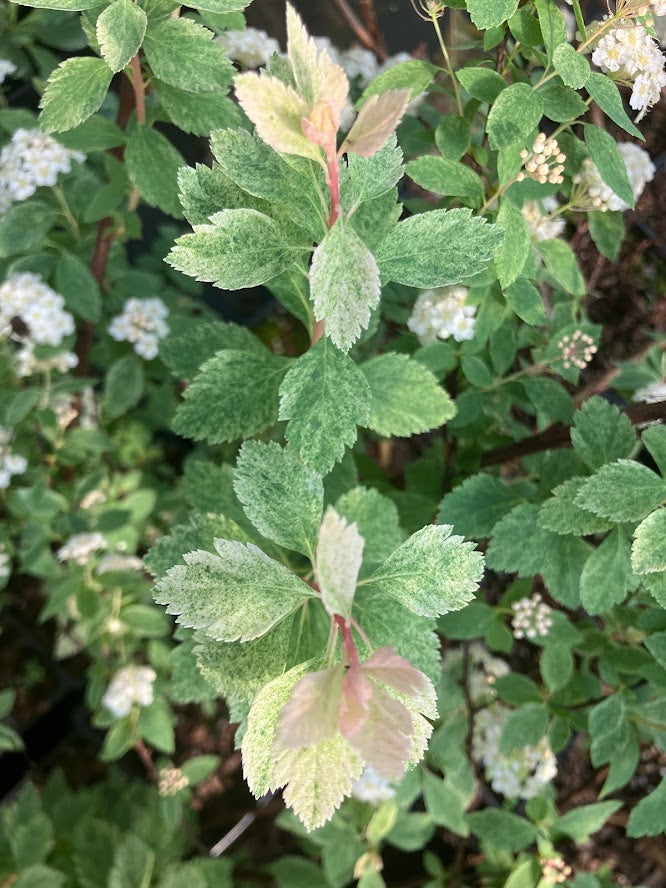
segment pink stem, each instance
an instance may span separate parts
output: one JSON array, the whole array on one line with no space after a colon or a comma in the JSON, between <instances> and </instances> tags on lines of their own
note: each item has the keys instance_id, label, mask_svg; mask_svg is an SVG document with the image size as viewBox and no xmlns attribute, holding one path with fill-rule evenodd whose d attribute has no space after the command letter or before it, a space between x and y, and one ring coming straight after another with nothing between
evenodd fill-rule
<instances>
[{"instance_id":1,"label":"pink stem","mask_svg":"<svg viewBox=\"0 0 666 888\"><path fill-rule=\"evenodd\" d=\"M346 620L340 615L336 613L335 620L341 631L342 637L342 643L349 667L359 667L359 658L358 651L354 643L351 631L351 627L347 625Z\"/></svg>"},{"instance_id":2,"label":"pink stem","mask_svg":"<svg viewBox=\"0 0 666 888\"><path fill-rule=\"evenodd\" d=\"M336 149L335 136L333 136L332 143L326 150L327 161L328 165L328 182L331 198L331 208L329 220L329 228L333 227L339 216L340 206L340 189L339 174L340 176L339 161Z\"/></svg>"}]
</instances>

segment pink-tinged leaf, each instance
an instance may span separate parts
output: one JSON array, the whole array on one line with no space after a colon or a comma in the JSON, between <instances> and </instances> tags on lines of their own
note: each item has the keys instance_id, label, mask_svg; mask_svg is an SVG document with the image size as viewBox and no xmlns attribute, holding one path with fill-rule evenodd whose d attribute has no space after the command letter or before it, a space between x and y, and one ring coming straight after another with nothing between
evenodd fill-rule
<instances>
[{"instance_id":1,"label":"pink-tinged leaf","mask_svg":"<svg viewBox=\"0 0 666 888\"><path fill-rule=\"evenodd\" d=\"M335 122L335 130L339 128L341 114L349 92L349 84L344 70L333 62L326 51L318 51L315 42L309 35L300 17L292 5L287 3L287 52L299 96L312 108L320 101L326 101L330 106Z\"/></svg>"},{"instance_id":2,"label":"pink-tinged leaf","mask_svg":"<svg viewBox=\"0 0 666 888\"><path fill-rule=\"evenodd\" d=\"M344 668L339 666L306 675L295 686L290 700L282 709L279 722L276 743L277 748L298 748L315 744L338 733L338 721L344 674Z\"/></svg>"},{"instance_id":3,"label":"pink-tinged leaf","mask_svg":"<svg viewBox=\"0 0 666 888\"><path fill-rule=\"evenodd\" d=\"M343 736L350 738L362 727L368 717L368 706L374 690L372 683L365 677L357 665L353 665L346 671L343 682L339 714L339 729Z\"/></svg>"},{"instance_id":4,"label":"pink-tinged leaf","mask_svg":"<svg viewBox=\"0 0 666 888\"><path fill-rule=\"evenodd\" d=\"M364 540L358 532L356 524L348 524L346 520L339 515L332 506L326 512L320 528L315 557L315 575L324 606L331 616L338 614L348 622L351 617L352 606L363 555Z\"/></svg>"},{"instance_id":5,"label":"pink-tinged leaf","mask_svg":"<svg viewBox=\"0 0 666 888\"><path fill-rule=\"evenodd\" d=\"M335 153L336 137L338 126L334 119L330 105L325 101L321 101L316 104L308 118L302 118L301 125L303 133L309 140L322 147L328 154L329 150Z\"/></svg>"},{"instance_id":6,"label":"pink-tinged leaf","mask_svg":"<svg viewBox=\"0 0 666 888\"><path fill-rule=\"evenodd\" d=\"M392 647L383 647L374 652L371 656L361 667L365 674L409 696L414 697L423 693L427 690L429 682L426 676L418 670L406 659L398 655Z\"/></svg>"},{"instance_id":7,"label":"pink-tinged leaf","mask_svg":"<svg viewBox=\"0 0 666 888\"><path fill-rule=\"evenodd\" d=\"M371 766L381 776L391 780L398 780L403 776L409 757L412 741L412 717L405 706L379 687L375 687L368 705L367 716L363 725L354 734L346 737L365 762Z\"/></svg>"},{"instance_id":8,"label":"pink-tinged leaf","mask_svg":"<svg viewBox=\"0 0 666 888\"><path fill-rule=\"evenodd\" d=\"M268 75L250 72L238 75L235 79L236 95L241 106L254 125L260 138L276 151L305 157L323 163L320 149L305 137L302 131L301 120L309 115L310 107L296 92L293 88Z\"/></svg>"},{"instance_id":9,"label":"pink-tinged leaf","mask_svg":"<svg viewBox=\"0 0 666 888\"><path fill-rule=\"evenodd\" d=\"M350 131L340 152L350 152L366 157L371 157L384 146L402 119L410 99L411 92L406 89L388 91L379 95L372 95L363 106Z\"/></svg>"}]
</instances>

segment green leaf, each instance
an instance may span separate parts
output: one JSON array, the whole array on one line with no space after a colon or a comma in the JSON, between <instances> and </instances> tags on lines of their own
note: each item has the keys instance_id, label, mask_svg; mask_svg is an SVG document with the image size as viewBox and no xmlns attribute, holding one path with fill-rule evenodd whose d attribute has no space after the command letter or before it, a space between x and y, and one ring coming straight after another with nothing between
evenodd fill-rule
<instances>
[{"instance_id":1,"label":"green leaf","mask_svg":"<svg viewBox=\"0 0 666 888\"><path fill-rule=\"evenodd\" d=\"M495 256L495 263L500 283L503 289L510 287L518 279L531 252L532 246L530 232L522 212L511 200L505 197L501 201L496 224L505 231L505 238Z\"/></svg>"},{"instance_id":2,"label":"green leaf","mask_svg":"<svg viewBox=\"0 0 666 888\"><path fill-rule=\"evenodd\" d=\"M415 59L395 65L373 79L355 105L359 110L372 95L379 95L390 90L409 89L412 99L424 92L429 86L438 70L436 66L428 62Z\"/></svg>"},{"instance_id":3,"label":"green leaf","mask_svg":"<svg viewBox=\"0 0 666 888\"><path fill-rule=\"evenodd\" d=\"M379 271L375 259L351 225L339 218L314 251L310 272L310 285L315 317L319 321L325 321L326 334L338 348L347 352L370 323L371 312L380 303L380 286Z\"/></svg>"},{"instance_id":4,"label":"green leaf","mask_svg":"<svg viewBox=\"0 0 666 888\"><path fill-rule=\"evenodd\" d=\"M645 574L666 571L666 509L658 509L642 521L635 531L635 537L631 551L631 561L633 569L638 573Z\"/></svg>"},{"instance_id":5,"label":"green leaf","mask_svg":"<svg viewBox=\"0 0 666 888\"><path fill-rule=\"evenodd\" d=\"M227 14L243 10L250 5L251 0L196 0L191 5L196 9L210 12L216 14Z\"/></svg>"},{"instance_id":6,"label":"green leaf","mask_svg":"<svg viewBox=\"0 0 666 888\"><path fill-rule=\"evenodd\" d=\"M220 351L203 365L199 373L185 390L183 402L179 405L172 425L176 432L199 441L205 440L213 444L258 434L277 421L278 392L289 363L288 359L264 352L230 350Z\"/></svg>"},{"instance_id":7,"label":"green leaf","mask_svg":"<svg viewBox=\"0 0 666 888\"><path fill-rule=\"evenodd\" d=\"M105 762L114 761L121 758L127 751L133 747L135 740L133 729L129 718L123 718L115 721L106 734L101 752L99 754L101 760Z\"/></svg>"},{"instance_id":8,"label":"green leaf","mask_svg":"<svg viewBox=\"0 0 666 888\"><path fill-rule=\"evenodd\" d=\"M104 411L111 420L120 416L136 405L142 396L144 388L144 376L142 364L136 357L130 355L118 359L111 366L106 376L104 395Z\"/></svg>"},{"instance_id":9,"label":"green leaf","mask_svg":"<svg viewBox=\"0 0 666 888\"><path fill-rule=\"evenodd\" d=\"M508 87L499 94L492 107L487 122L487 130L491 148L495 150L525 141L538 125L541 119L543 108L540 95L530 86L524 83L518 83Z\"/></svg>"},{"instance_id":10,"label":"green leaf","mask_svg":"<svg viewBox=\"0 0 666 888\"><path fill-rule=\"evenodd\" d=\"M666 427L662 425L652 425L643 431L641 440L652 456L662 476L666 477Z\"/></svg>"},{"instance_id":11,"label":"green leaf","mask_svg":"<svg viewBox=\"0 0 666 888\"><path fill-rule=\"evenodd\" d=\"M461 368L465 376L472 385L481 388L492 385L493 381L493 377L489 369L482 359L474 355L469 355L465 354L461 361Z\"/></svg>"},{"instance_id":12,"label":"green leaf","mask_svg":"<svg viewBox=\"0 0 666 888\"><path fill-rule=\"evenodd\" d=\"M470 477L443 498L440 505L437 520L438 524L448 524L453 525L454 530L471 539L489 537L498 521L508 514L516 506L534 494L534 486L527 482L508 484L499 478L486 474L479 474Z\"/></svg>"},{"instance_id":13,"label":"green leaf","mask_svg":"<svg viewBox=\"0 0 666 888\"><path fill-rule=\"evenodd\" d=\"M130 135L125 150L125 158L128 176L133 185L140 191L143 198L149 205L157 207L172 216L178 218L182 217L177 186L177 176L179 168L184 165L184 160L178 151L162 133L144 126L137 126Z\"/></svg>"},{"instance_id":14,"label":"green leaf","mask_svg":"<svg viewBox=\"0 0 666 888\"><path fill-rule=\"evenodd\" d=\"M54 9L58 10L77 11L86 10L100 5L98 0L21 0L20 5L37 8Z\"/></svg>"},{"instance_id":15,"label":"green leaf","mask_svg":"<svg viewBox=\"0 0 666 888\"><path fill-rule=\"evenodd\" d=\"M455 161L459 160L469 149L471 142L471 128L469 122L463 117L455 115L447 115L440 118L435 131L435 142L438 149L445 159Z\"/></svg>"},{"instance_id":16,"label":"green leaf","mask_svg":"<svg viewBox=\"0 0 666 888\"><path fill-rule=\"evenodd\" d=\"M53 226L56 220L56 212L45 204L35 199L24 203L16 204L0 217L0 258L5 258L26 252L39 245Z\"/></svg>"},{"instance_id":17,"label":"green leaf","mask_svg":"<svg viewBox=\"0 0 666 888\"><path fill-rule=\"evenodd\" d=\"M572 398L564 387L553 379L545 377L535 377L525 376L520 382L532 404L536 408L538 425L541 426L551 422L561 421L570 424L573 417L574 408Z\"/></svg>"},{"instance_id":18,"label":"green leaf","mask_svg":"<svg viewBox=\"0 0 666 888\"><path fill-rule=\"evenodd\" d=\"M608 133L599 127L588 124L585 128L585 143L591 158L605 183L632 209L635 205L635 199L632 186L629 180L625 162L617 146L616 140Z\"/></svg>"},{"instance_id":19,"label":"green leaf","mask_svg":"<svg viewBox=\"0 0 666 888\"><path fill-rule=\"evenodd\" d=\"M3 424L10 428L15 427L26 418L43 397L39 387L28 388L17 391L6 404L4 411Z\"/></svg>"},{"instance_id":20,"label":"green leaf","mask_svg":"<svg viewBox=\"0 0 666 888\"><path fill-rule=\"evenodd\" d=\"M588 467L594 470L613 460L632 456L637 446L636 435L630 420L613 405L602 398L596 396L586 401L574 417L574 427L571 432L571 439L575 450Z\"/></svg>"},{"instance_id":21,"label":"green leaf","mask_svg":"<svg viewBox=\"0 0 666 888\"><path fill-rule=\"evenodd\" d=\"M589 63L583 54L576 51L570 43L562 43L556 47L553 56L553 64L565 85L577 89L584 87L591 74Z\"/></svg>"},{"instance_id":22,"label":"green leaf","mask_svg":"<svg viewBox=\"0 0 666 888\"><path fill-rule=\"evenodd\" d=\"M88 321L95 322L99 320L101 314L102 302L99 286L89 267L72 254L62 250L56 267L55 284L56 290L64 296L66 307L76 315Z\"/></svg>"},{"instance_id":23,"label":"green leaf","mask_svg":"<svg viewBox=\"0 0 666 888\"><path fill-rule=\"evenodd\" d=\"M638 838L644 836L657 836L666 831L666 778L662 778L656 789L644 798L640 800L631 813L627 826L627 835L631 838Z\"/></svg>"},{"instance_id":24,"label":"green leaf","mask_svg":"<svg viewBox=\"0 0 666 888\"><path fill-rule=\"evenodd\" d=\"M652 471L639 463L623 459L610 464L605 465L583 484L575 500L576 504L603 517L619 522L640 520L666 500L666 483Z\"/></svg>"},{"instance_id":25,"label":"green leaf","mask_svg":"<svg viewBox=\"0 0 666 888\"><path fill-rule=\"evenodd\" d=\"M267 556L256 545L224 540L215 540L216 554L200 550L183 555L185 565L175 565L156 585L155 601L168 605L167 613L178 615L178 623L186 627L203 630L205 635L219 641L249 641L263 635L292 612L313 594L312 590L287 568Z\"/></svg>"},{"instance_id":26,"label":"green leaf","mask_svg":"<svg viewBox=\"0 0 666 888\"><path fill-rule=\"evenodd\" d=\"M382 149L369 158L354 153L348 154L347 165L341 168L341 191L343 204L347 210L351 210L354 205L373 200L384 195L395 187L402 177L404 171L402 151L394 134Z\"/></svg>"},{"instance_id":27,"label":"green leaf","mask_svg":"<svg viewBox=\"0 0 666 888\"><path fill-rule=\"evenodd\" d=\"M492 608L482 602L473 601L462 610L443 615L438 620L438 630L447 638L458 640L464 640L483 637L492 628L496 621Z\"/></svg>"},{"instance_id":28,"label":"green leaf","mask_svg":"<svg viewBox=\"0 0 666 888\"><path fill-rule=\"evenodd\" d=\"M124 144L126 140L125 133L112 121L100 114L94 114L73 130L58 135L58 142L70 149L83 151L87 153L95 151L105 151L111 148Z\"/></svg>"},{"instance_id":29,"label":"green leaf","mask_svg":"<svg viewBox=\"0 0 666 888\"><path fill-rule=\"evenodd\" d=\"M555 50L559 45L568 41L566 23L563 15L561 11L553 0L535 0L539 23L548 55L548 59L552 60Z\"/></svg>"},{"instance_id":30,"label":"green leaf","mask_svg":"<svg viewBox=\"0 0 666 888\"><path fill-rule=\"evenodd\" d=\"M622 805L622 801L610 801L580 806L557 818L552 825L552 829L565 834L579 844L585 842L591 834L597 832L611 815L617 811Z\"/></svg>"},{"instance_id":31,"label":"green leaf","mask_svg":"<svg viewBox=\"0 0 666 888\"><path fill-rule=\"evenodd\" d=\"M149 24L143 44L146 57L155 76L160 80L168 84L190 92L208 92L221 89L225 90L230 86L234 73L233 67L216 41L212 32L188 18L167 18Z\"/></svg>"},{"instance_id":32,"label":"green leaf","mask_svg":"<svg viewBox=\"0 0 666 888\"><path fill-rule=\"evenodd\" d=\"M566 685L572 677L574 669L574 661L570 648L563 644L553 643L545 646L540 659L540 672L549 691L553 693Z\"/></svg>"},{"instance_id":33,"label":"green leaf","mask_svg":"<svg viewBox=\"0 0 666 888\"><path fill-rule=\"evenodd\" d=\"M322 474L329 472L335 463L342 459L346 447L353 445L357 436L357 425L367 426L370 413L370 390L363 373L349 357L338 350L324 337L313 347L308 350L288 372L280 388L280 400L279 419L288 421L286 436L291 446L298 450L306 463Z\"/></svg>"},{"instance_id":34,"label":"green leaf","mask_svg":"<svg viewBox=\"0 0 666 888\"><path fill-rule=\"evenodd\" d=\"M658 663L666 669L666 632L658 632L652 634L645 640L644 644Z\"/></svg>"},{"instance_id":35,"label":"green leaf","mask_svg":"<svg viewBox=\"0 0 666 888\"><path fill-rule=\"evenodd\" d=\"M157 750L167 754L173 753L175 749L175 739L171 712L165 700L158 698L149 707L141 707L137 723L137 729L142 738Z\"/></svg>"},{"instance_id":36,"label":"green leaf","mask_svg":"<svg viewBox=\"0 0 666 888\"><path fill-rule=\"evenodd\" d=\"M114 73L122 70L138 52L146 32L147 22L147 16L143 9L131 0L115 0L112 4L104 9L96 21L96 35L103 58Z\"/></svg>"},{"instance_id":37,"label":"green leaf","mask_svg":"<svg viewBox=\"0 0 666 888\"><path fill-rule=\"evenodd\" d=\"M503 234L496 226L488 224L483 217L472 217L470 209L457 209L449 211L438 210L422 213L399 222L377 247L375 254L381 273L386 279L423 289L438 287L459 282L482 271L493 256L502 241Z\"/></svg>"},{"instance_id":38,"label":"green leaf","mask_svg":"<svg viewBox=\"0 0 666 888\"><path fill-rule=\"evenodd\" d=\"M385 437L397 436L404 437L422 433L442 425L455 415L455 406L444 389L439 385L434 375L420 363L402 354L389 353L373 358L360 366L370 388L371 396L370 417L367 426Z\"/></svg>"},{"instance_id":39,"label":"green leaf","mask_svg":"<svg viewBox=\"0 0 666 888\"><path fill-rule=\"evenodd\" d=\"M247 328L233 323L228 323L207 319L194 324L181 333L173 333L160 343L160 358L177 378L189 381L196 376L204 363L218 352L227 349L264 354L265 348L261 341Z\"/></svg>"},{"instance_id":40,"label":"green leaf","mask_svg":"<svg viewBox=\"0 0 666 888\"><path fill-rule=\"evenodd\" d=\"M586 90L600 108L610 119L627 132L644 142L644 137L625 112L621 94L615 83L604 73L592 72L585 85Z\"/></svg>"},{"instance_id":41,"label":"green leaf","mask_svg":"<svg viewBox=\"0 0 666 888\"><path fill-rule=\"evenodd\" d=\"M560 123L572 121L583 115L587 112L587 106L577 92L569 87L550 82L543 87L540 91L543 105L544 115L551 120Z\"/></svg>"},{"instance_id":42,"label":"green leaf","mask_svg":"<svg viewBox=\"0 0 666 888\"><path fill-rule=\"evenodd\" d=\"M50 75L40 102L40 127L50 133L71 130L82 123L100 108L108 90L113 74L104 60L94 57L78 57L68 59L60 64Z\"/></svg>"},{"instance_id":43,"label":"green leaf","mask_svg":"<svg viewBox=\"0 0 666 888\"><path fill-rule=\"evenodd\" d=\"M66 877L63 873L43 864L38 864L28 868L19 874L17 881L13 882L12 888L62 888L66 881ZM72 0L78 4L84 2L84 0ZM60 0L60 2L65 2L65 0Z\"/></svg>"},{"instance_id":44,"label":"green leaf","mask_svg":"<svg viewBox=\"0 0 666 888\"><path fill-rule=\"evenodd\" d=\"M576 256L570 246L564 241L560 239L551 239L539 242L537 247L543 258L548 272L565 291L575 296L581 297L585 294L586 288L584 279L580 270Z\"/></svg>"},{"instance_id":45,"label":"green leaf","mask_svg":"<svg viewBox=\"0 0 666 888\"><path fill-rule=\"evenodd\" d=\"M125 835L115 851L113 867L108 876L108 888L146 888L152 880L155 866L155 854L144 841L134 834L130 832Z\"/></svg>"},{"instance_id":46,"label":"green leaf","mask_svg":"<svg viewBox=\"0 0 666 888\"><path fill-rule=\"evenodd\" d=\"M275 442L264 443L253 441L246 441L240 451L234 475L234 490L248 517L261 533L281 546L298 551L312 559L323 512L323 486L321 477L306 466L290 451L282 448Z\"/></svg>"},{"instance_id":47,"label":"green leaf","mask_svg":"<svg viewBox=\"0 0 666 888\"><path fill-rule=\"evenodd\" d=\"M507 289L505 295L509 306L519 318L529 325L538 326L545 324L547 320L543 300L538 290L527 278L520 276Z\"/></svg>"},{"instance_id":48,"label":"green leaf","mask_svg":"<svg viewBox=\"0 0 666 888\"><path fill-rule=\"evenodd\" d=\"M398 510L394 503L376 490L362 487L356 487L341 496L335 504L336 511L343 517L357 525L359 531L365 542L363 557L365 563L378 563L388 557L402 542L403 536L399 523Z\"/></svg>"},{"instance_id":49,"label":"green leaf","mask_svg":"<svg viewBox=\"0 0 666 888\"><path fill-rule=\"evenodd\" d=\"M629 737L624 701L620 695L614 694L598 704L590 711L588 719L588 731L592 740L590 752L592 764L596 768L609 761L623 749Z\"/></svg>"},{"instance_id":50,"label":"green leaf","mask_svg":"<svg viewBox=\"0 0 666 888\"><path fill-rule=\"evenodd\" d=\"M498 808L491 808L486 810L471 813L467 815L467 820L472 832L479 837L482 842L507 852L516 852L530 845L535 841L537 834L536 827L524 818Z\"/></svg>"},{"instance_id":51,"label":"green leaf","mask_svg":"<svg viewBox=\"0 0 666 888\"><path fill-rule=\"evenodd\" d=\"M194 225L194 234L188 234L178 238L166 261L175 268L199 280L211 282L223 289L233 290L258 286L267 282L287 269L307 248L303 245L296 245L289 242L283 229L275 220L253 209L232 209L218 212L211 216L211 224Z\"/></svg>"},{"instance_id":52,"label":"green leaf","mask_svg":"<svg viewBox=\"0 0 666 888\"><path fill-rule=\"evenodd\" d=\"M112 866L115 846L118 840L116 827L105 821L92 817L84 817L77 826L74 835L73 861L77 879L83 888L98 888L99 884L104 884L108 873Z\"/></svg>"},{"instance_id":53,"label":"green leaf","mask_svg":"<svg viewBox=\"0 0 666 888\"><path fill-rule=\"evenodd\" d=\"M628 592L636 588L637 580L632 571L631 558L631 547L629 541L620 528L615 528L590 556L583 569L580 589L582 606L591 614L603 613L624 600Z\"/></svg>"},{"instance_id":54,"label":"green leaf","mask_svg":"<svg viewBox=\"0 0 666 888\"><path fill-rule=\"evenodd\" d=\"M612 528L614 522L601 518L576 504L575 499L586 479L582 478L571 478L553 489L551 498L545 501L541 507L538 517L538 526L557 534L588 535L602 533Z\"/></svg>"},{"instance_id":55,"label":"green leaf","mask_svg":"<svg viewBox=\"0 0 666 888\"><path fill-rule=\"evenodd\" d=\"M502 91L508 88L508 84L500 74L490 68L474 67L468 67L457 70L456 75L466 92L474 98L487 104L492 104L498 97Z\"/></svg>"},{"instance_id":56,"label":"green leaf","mask_svg":"<svg viewBox=\"0 0 666 888\"><path fill-rule=\"evenodd\" d=\"M426 810L437 824L445 827L457 835L465 836L469 834L469 828L465 818L465 801L446 781L424 768L421 773L423 784L423 793Z\"/></svg>"},{"instance_id":57,"label":"green leaf","mask_svg":"<svg viewBox=\"0 0 666 888\"><path fill-rule=\"evenodd\" d=\"M528 746L536 746L546 733L549 719L548 709L544 704L535 702L526 704L511 712L505 722L501 733L499 746L501 753L507 755L515 750Z\"/></svg>"},{"instance_id":58,"label":"green leaf","mask_svg":"<svg viewBox=\"0 0 666 888\"><path fill-rule=\"evenodd\" d=\"M162 105L172 122L185 132L200 136L209 136L213 131L228 127L240 127L244 125L244 118L238 106L229 98L224 96L218 91L192 93L156 79L154 85Z\"/></svg>"},{"instance_id":59,"label":"green leaf","mask_svg":"<svg viewBox=\"0 0 666 888\"><path fill-rule=\"evenodd\" d=\"M436 194L446 196L455 196L471 198L479 204L483 201L484 187L481 178L472 170L460 162L443 157L425 155L408 163L405 170L408 176L421 187Z\"/></svg>"},{"instance_id":60,"label":"green leaf","mask_svg":"<svg viewBox=\"0 0 666 888\"><path fill-rule=\"evenodd\" d=\"M590 211L587 215L591 236L598 250L607 258L614 262L617 261L625 234L625 229L623 213L610 211Z\"/></svg>"},{"instance_id":61,"label":"green leaf","mask_svg":"<svg viewBox=\"0 0 666 888\"><path fill-rule=\"evenodd\" d=\"M369 158L385 147L403 117L412 95L410 88L389 90L379 95L370 96L363 104L340 149L341 153L354 154Z\"/></svg>"},{"instance_id":62,"label":"green leaf","mask_svg":"<svg viewBox=\"0 0 666 888\"><path fill-rule=\"evenodd\" d=\"M474 549L474 544L464 542L461 536L451 536L451 526L426 526L410 537L383 562L366 582L394 598L407 608L422 616L435 617L447 612L463 608L473 597L483 574L483 556Z\"/></svg>"},{"instance_id":63,"label":"green leaf","mask_svg":"<svg viewBox=\"0 0 666 888\"><path fill-rule=\"evenodd\" d=\"M466 0L467 8L473 23L479 30L483 30L499 26L513 15L518 7L519 0Z\"/></svg>"}]
</instances>

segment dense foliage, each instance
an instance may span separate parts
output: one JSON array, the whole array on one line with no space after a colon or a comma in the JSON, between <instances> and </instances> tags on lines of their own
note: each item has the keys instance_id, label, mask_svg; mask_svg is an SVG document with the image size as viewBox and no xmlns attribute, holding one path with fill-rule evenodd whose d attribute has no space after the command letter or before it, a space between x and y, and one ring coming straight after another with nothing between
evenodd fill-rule
<instances>
[{"instance_id":1,"label":"dense foliage","mask_svg":"<svg viewBox=\"0 0 666 888\"><path fill-rule=\"evenodd\" d=\"M433 27L444 65L400 56L378 63L372 52L311 38L293 6L286 4L287 52L264 33L245 28L246 0L201 0L183 8L171 0L32 0L1 9L0 72L7 88L0 116L0 574L7 608L37 583L41 622L52 629L53 657L85 669L85 698L104 764L140 757L149 783L117 776L75 793L56 772L40 794L30 785L1 812L0 886L143 886L297 885L394 885L384 850L424 851L422 885L465 884L530 888L566 882L585 888L622 884L608 866L579 867L570 850L610 823L633 840L666 832L666 777L643 781L640 796L626 794L646 756L666 753L666 337L650 330L648 348L610 369L603 328L589 318L592 294L569 234L583 216L600 257L616 262L626 233L624 219L656 172L640 142L666 78L654 20L666 4L618 0L602 20L586 19L579 0L562 9L556 0L414 0L414 11ZM186 750L176 728L194 712L206 727L233 724L246 784L263 807L280 794L286 808L276 820L301 852L258 863L233 845L224 861L205 861L197 834L198 787L234 758ZM277 322L256 329L219 319L206 284L232 292L265 287L275 301ZM558 769L575 754L591 775L591 796L559 793ZM180 152L205 136L210 162L189 166ZM16 720L0 727L2 749L22 748ZM453 47L443 26L457 15L470 39ZM0 715L9 717L16 695L10 689L0 697ZM664 293L664 267L656 269L651 299ZM159 211L163 221L153 236L146 207Z\"/></svg>"}]
</instances>

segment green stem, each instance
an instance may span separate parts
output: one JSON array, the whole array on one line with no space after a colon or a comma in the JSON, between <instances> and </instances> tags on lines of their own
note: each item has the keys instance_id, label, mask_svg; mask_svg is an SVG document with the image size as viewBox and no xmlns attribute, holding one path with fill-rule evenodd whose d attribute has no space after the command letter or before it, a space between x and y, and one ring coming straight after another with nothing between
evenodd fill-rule
<instances>
[{"instance_id":1,"label":"green stem","mask_svg":"<svg viewBox=\"0 0 666 888\"><path fill-rule=\"evenodd\" d=\"M62 214L66 220L75 240L80 240L80 230L76 219L71 211L64 194L60 187L57 185L52 186L52 190L59 204Z\"/></svg>"},{"instance_id":2,"label":"green stem","mask_svg":"<svg viewBox=\"0 0 666 888\"><path fill-rule=\"evenodd\" d=\"M439 24L438 18L435 12L431 11L431 18L442 54L445 62L446 69L450 77L455 99L457 109L460 116L463 116L464 110L463 104L461 98L457 80L451 62L450 57L443 38Z\"/></svg>"},{"instance_id":3,"label":"green stem","mask_svg":"<svg viewBox=\"0 0 666 888\"><path fill-rule=\"evenodd\" d=\"M580 0L573 0L573 7L577 25L577 26L584 41L587 39L587 35L586 28L580 4Z\"/></svg>"}]
</instances>

